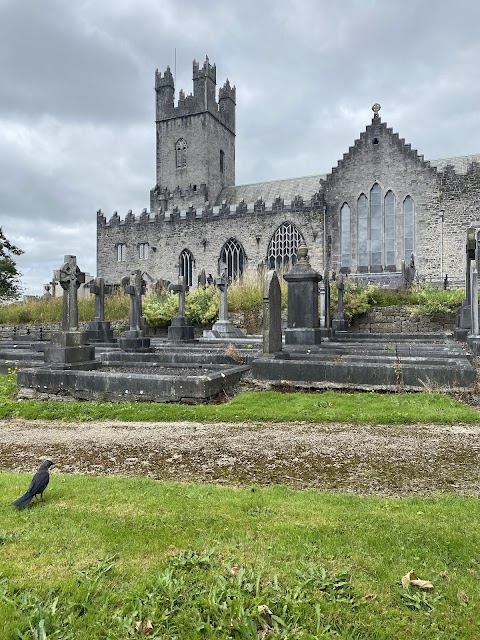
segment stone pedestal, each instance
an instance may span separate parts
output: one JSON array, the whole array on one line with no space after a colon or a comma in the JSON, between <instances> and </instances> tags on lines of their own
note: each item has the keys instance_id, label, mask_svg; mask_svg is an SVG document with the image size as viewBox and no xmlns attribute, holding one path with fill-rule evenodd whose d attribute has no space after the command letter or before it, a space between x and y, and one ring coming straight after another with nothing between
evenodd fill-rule
<instances>
[{"instance_id":1,"label":"stone pedestal","mask_svg":"<svg viewBox=\"0 0 480 640\"><path fill-rule=\"evenodd\" d=\"M349 327L348 320L344 312L335 312L332 322L332 326L333 332L348 331Z\"/></svg>"},{"instance_id":2,"label":"stone pedestal","mask_svg":"<svg viewBox=\"0 0 480 640\"><path fill-rule=\"evenodd\" d=\"M152 351L152 348L150 346L150 338L144 336L143 332L140 330L127 330L123 335L118 341L119 348L125 351Z\"/></svg>"},{"instance_id":3,"label":"stone pedestal","mask_svg":"<svg viewBox=\"0 0 480 640\"><path fill-rule=\"evenodd\" d=\"M219 320L213 324L211 330L203 330L203 337L210 339L233 338L245 338L245 334L237 327L227 320Z\"/></svg>"},{"instance_id":4,"label":"stone pedestal","mask_svg":"<svg viewBox=\"0 0 480 640\"><path fill-rule=\"evenodd\" d=\"M191 319L185 316L178 316L171 319L171 324L168 328L168 339L172 341L191 341L195 339L194 334L194 329L191 322Z\"/></svg>"},{"instance_id":5,"label":"stone pedestal","mask_svg":"<svg viewBox=\"0 0 480 640\"><path fill-rule=\"evenodd\" d=\"M115 342L115 339L113 337L113 329L111 329L111 323L108 321L98 321L94 320L87 323L86 333L87 337L90 342Z\"/></svg>"},{"instance_id":6,"label":"stone pedestal","mask_svg":"<svg viewBox=\"0 0 480 640\"><path fill-rule=\"evenodd\" d=\"M321 330L319 324L318 295L318 283L322 280L322 276L311 268L308 258L308 248L304 245L300 245L298 249L298 262L284 277L288 284L288 305L287 328L285 332L285 345L310 345L321 344Z\"/></svg>"},{"instance_id":7,"label":"stone pedestal","mask_svg":"<svg viewBox=\"0 0 480 640\"><path fill-rule=\"evenodd\" d=\"M95 356L95 351L94 347L88 344L86 333L82 331L59 331L52 333L49 345L45 345L44 354L45 363L51 368L72 369L83 369L85 370L97 368L101 364L94 360Z\"/></svg>"}]
</instances>

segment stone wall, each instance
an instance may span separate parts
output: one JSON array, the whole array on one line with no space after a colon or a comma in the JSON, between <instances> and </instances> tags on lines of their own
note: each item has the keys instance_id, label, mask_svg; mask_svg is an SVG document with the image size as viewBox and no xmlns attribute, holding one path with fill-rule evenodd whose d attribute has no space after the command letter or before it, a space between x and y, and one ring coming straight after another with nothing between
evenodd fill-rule
<instances>
[{"instance_id":1,"label":"stone wall","mask_svg":"<svg viewBox=\"0 0 480 640\"><path fill-rule=\"evenodd\" d=\"M365 314L358 318L352 323L351 328L352 332L361 333L374 333L378 334L399 333L451 332L453 332L455 321L455 314L438 314L431 317L418 317L413 311L401 306L392 306L371 309Z\"/></svg>"}]
</instances>

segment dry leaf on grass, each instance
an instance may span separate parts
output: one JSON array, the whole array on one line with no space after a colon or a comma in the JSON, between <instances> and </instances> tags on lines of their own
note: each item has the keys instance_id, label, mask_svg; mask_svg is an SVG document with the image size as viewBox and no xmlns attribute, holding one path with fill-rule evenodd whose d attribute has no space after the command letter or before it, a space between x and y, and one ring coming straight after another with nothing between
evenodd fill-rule
<instances>
[{"instance_id":1,"label":"dry leaf on grass","mask_svg":"<svg viewBox=\"0 0 480 640\"><path fill-rule=\"evenodd\" d=\"M403 588L406 589L410 585L411 585L423 590L428 590L433 589L433 585L430 581L419 579L416 575L413 569L406 574L401 578L401 583Z\"/></svg>"},{"instance_id":2,"label":"dry leaf on grass","mask_svg":"<svg viewBox=\"0 0 480 640\"><path fill-rule=\"evenodd\" d=\"M146 636L154 629L153 624L150 620L142 620L140 621L136 621L135 624L135 629L137 632L141 632L143 636Z\"/></svg>"},{"instance_id":3,"label":"dry leaf on grass","mask_svg":"<svg viewBox=\"0 0 480 640\"><path fill-rule=\"evenodd\" d=\"M235 577L237 576L239 572L239 568L238 565L233 565L230 570L231 574Z\"/></svg>"}]
</instances>

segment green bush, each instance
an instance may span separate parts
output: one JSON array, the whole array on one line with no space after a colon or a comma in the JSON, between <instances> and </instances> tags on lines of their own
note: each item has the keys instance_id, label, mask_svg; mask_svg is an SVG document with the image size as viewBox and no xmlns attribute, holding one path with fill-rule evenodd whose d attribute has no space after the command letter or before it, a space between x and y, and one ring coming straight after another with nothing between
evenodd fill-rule
<instances>
[{"instance_id":1,"label":"green bush","mask_svg":"<svg viewBox=\"0 0 480 640\"><path fill-rule=\"evenodd\" d=\"M218 318L219 310L219 290L213 285L204 288L198 287L189 291L186 297L186 315L191 318L194 324L209 324L214 322Z\"/></svg>"},{"instance_id":2,"label":"green bush","mask_svg":"<svg viewBox=\"0 0 480 640\"><path fill-rule=\"evenodd\" d=\"M143 314L149 327L154 328L166 327L172 318L178 314L178 296L174 293L165 291L158 295L152 293L144 297L143 304Z\"/></svg>"}]
</instances>

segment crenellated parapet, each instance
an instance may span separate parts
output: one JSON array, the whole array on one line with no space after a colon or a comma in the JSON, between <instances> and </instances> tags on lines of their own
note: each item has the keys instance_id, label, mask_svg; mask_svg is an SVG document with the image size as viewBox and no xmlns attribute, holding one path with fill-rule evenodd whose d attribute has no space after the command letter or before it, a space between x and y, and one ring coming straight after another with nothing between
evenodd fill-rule
<instances>
[{"instance_id":1,"label":"crenellated parapet","mask_svg":"<svg viewBox=\"0 0 480 640\"><path fill-rule=\"evenodd\" d=\"M286 216L290 213L301 213L317 209L323 205L323 194L316 193L312 199L305 202L301 196L296 196L290 203L285 203L283 199L278 197L273 201L266 201L260 197L254 202L247 202L243 200L235 204L228 204L224 202L219 205L212 205L207 201L204 206L197 207L190 203L183 206L177 206L167 207L158 211L148 213L145 208L138 217L129 209L123 221L116 210L108 221L101 209L97 213L97 227L104 227L120 226L125 227L143 224L161 223L161 224L178 221L240 217L261 216L282 213Z\"/></svg>"},{"instance_id":2,"label":"crenellated parapet","mask_svg":"<svg viewBox=\"0 0 480 640\"><path fill-rule=\"evenodd\" d=\"M193 93L187 95L180 89L177 105L174 104L175 88L174 79L169 66L163 75L157 69L155 73L155 90L157 95L156 106L156 121L159 122L182 117L195 115L205 112L209 112L231 131L235 134L235 118L236 88L231 86L228 79L220 89L218 103L216 99L216 66L210 63L207 56L202 68L196 60L193 61Z\"/></svg>"}]
</instances>

